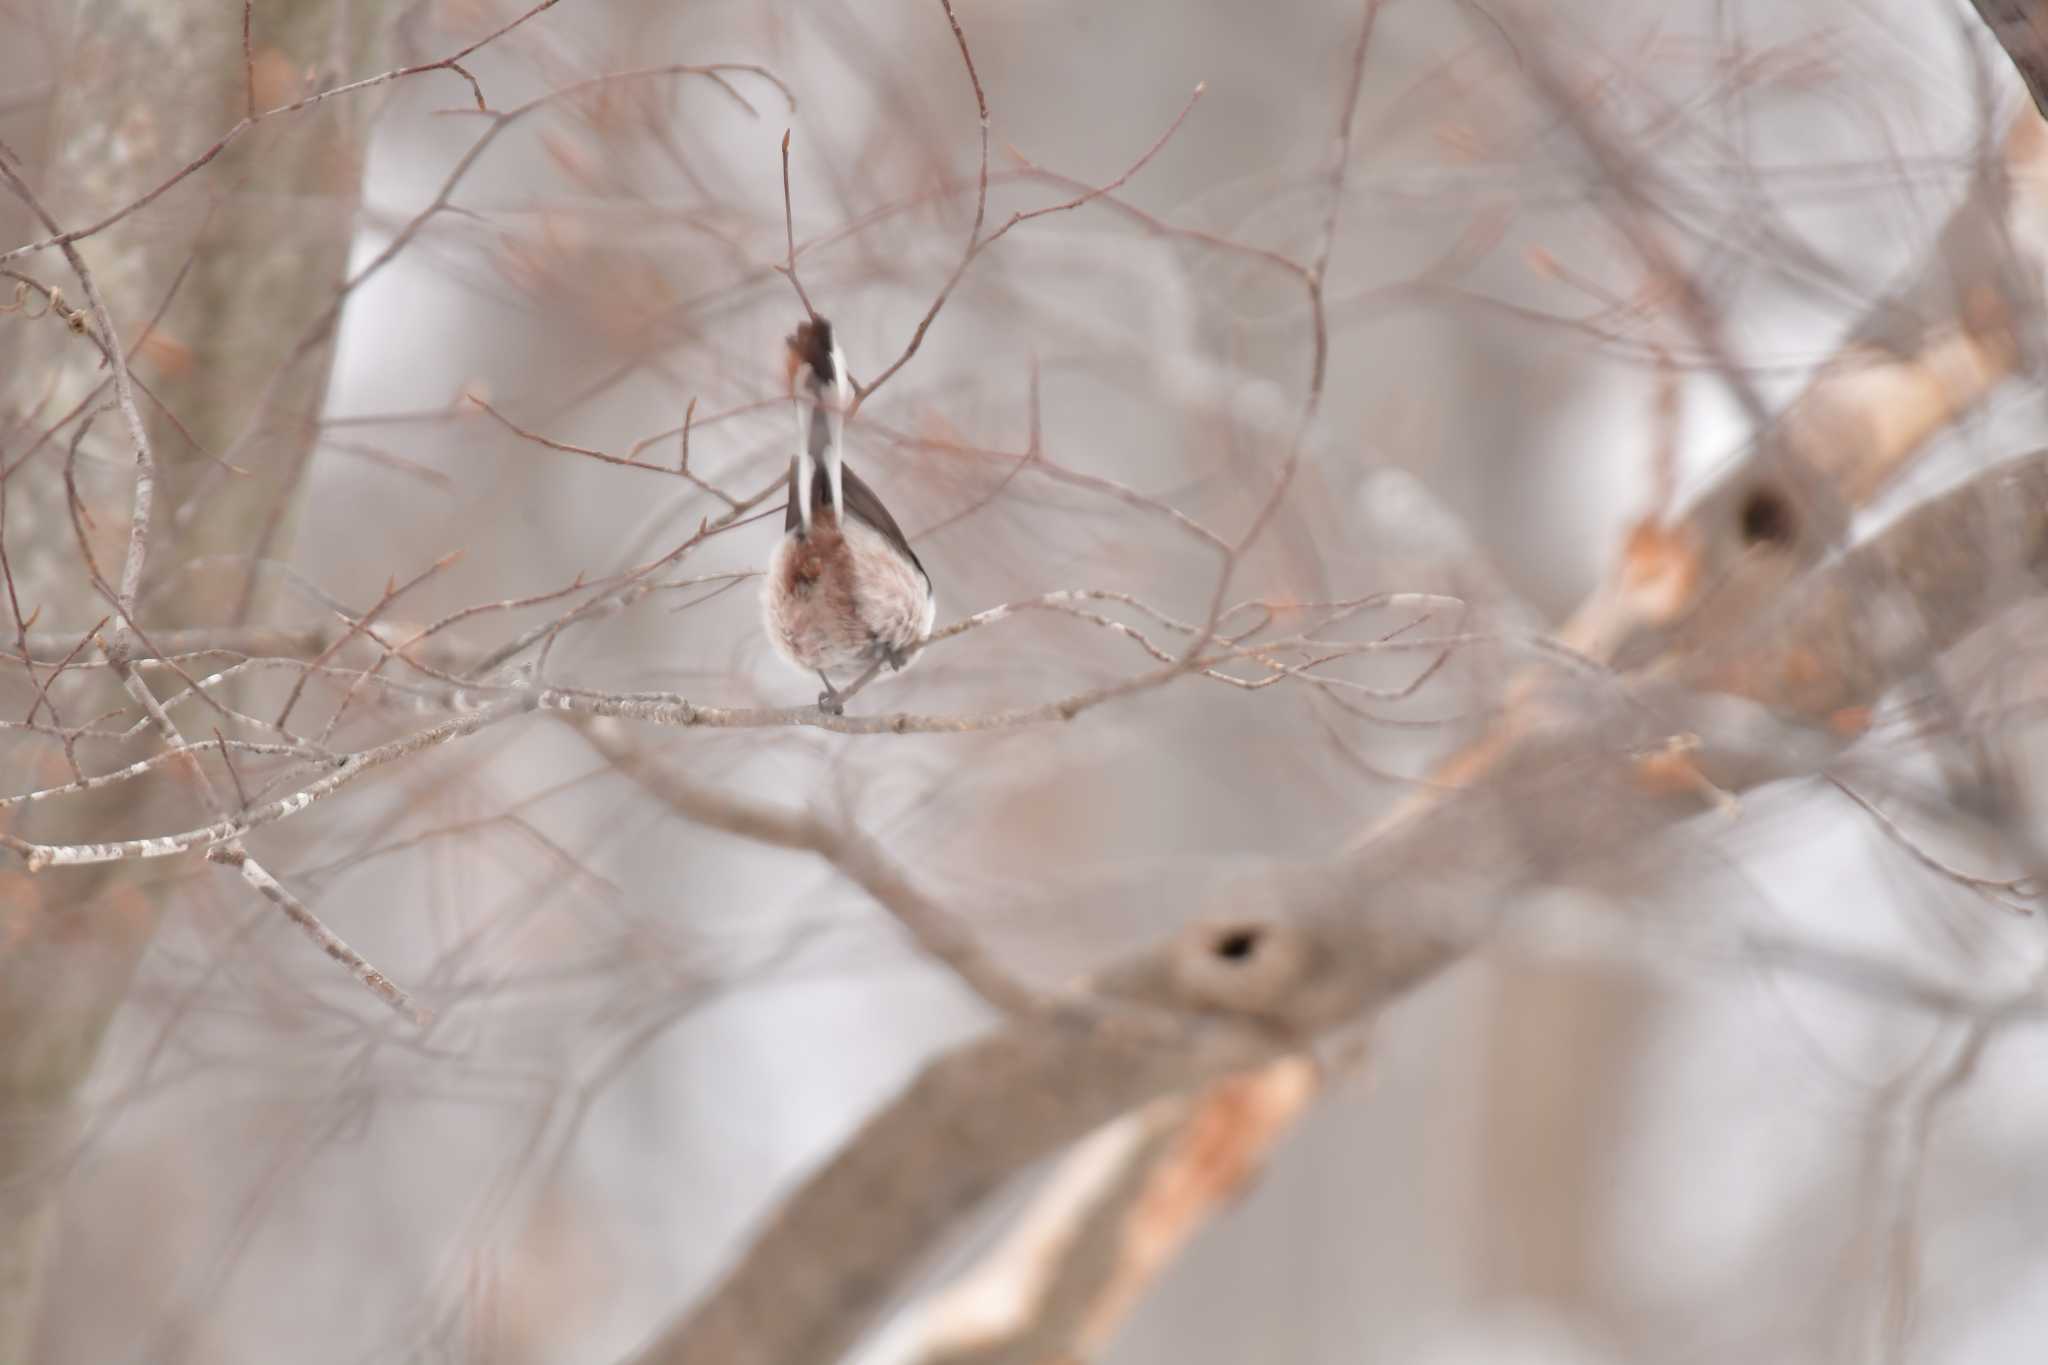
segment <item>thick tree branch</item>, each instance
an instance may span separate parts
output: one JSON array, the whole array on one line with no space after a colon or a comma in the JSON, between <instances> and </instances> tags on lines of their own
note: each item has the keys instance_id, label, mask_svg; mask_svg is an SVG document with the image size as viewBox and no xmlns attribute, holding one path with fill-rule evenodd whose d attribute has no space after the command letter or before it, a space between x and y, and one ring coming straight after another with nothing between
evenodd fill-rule
<instances>
[{"instance_id":1,"label":"thick tree branch","mask_svg":"<svg viewBox=\"0 0 2048 1365\"><path fill-rule=\"evenodd\" d=\"M1875 702L1901 669L1909 670L2035 591L2048 564L2048 451L2000 468L1920 509L1824 571L1760 627L1742 667L1703 654L1650 689L1653 710L1554 721L1516 734L1480 784L1450 796L1358 849L1320 864L1272 870L1219 891L1210 919L1173 942L1130 959L1095 982L1096 1000L1016 1023L940 1059L780 1205L739 1263L695 1308L634 1360L640 1365L714 1359L738 1365L826 1365L859 1335L885 1296L974 1203L1023 1166L1147 1101L1238 1071L1393 1002L1481 944L1517 893L1574 876L1586 861L1647 852L1657 835L1701 808L1698 792L1673 792L1636 759L1658 731L1703 733L1698 765L1722 788L1816 773L1840 746L1825 729L1811 748L1787 742L1800 723ZM1846 628L1828 629L1827 616L1882 569L1903 586L1904 604L1943 616L1930 630L1900 630L1895 612L1851 612ZM1957 556L1960 544L2006 546L2029 572L1986 576L1981 555ZM1685 689L1718 684L1764 706L1730 713L1714 697ZM1816 688L1812 675L1840 677L1840 685Z\"/></svg>"},{"instance_id":2,"label":"thick tree branch","mask_svg":"<svg viewBox=\"0 0 2048 1365\"><path fill-rule=\"evenodd\" d=\"M2025 84L2038 110L2048 117L2048 6L2037 0L1972 0L1972 4L1990 32L2009 57Z\"/></svg>"}]
</instances>

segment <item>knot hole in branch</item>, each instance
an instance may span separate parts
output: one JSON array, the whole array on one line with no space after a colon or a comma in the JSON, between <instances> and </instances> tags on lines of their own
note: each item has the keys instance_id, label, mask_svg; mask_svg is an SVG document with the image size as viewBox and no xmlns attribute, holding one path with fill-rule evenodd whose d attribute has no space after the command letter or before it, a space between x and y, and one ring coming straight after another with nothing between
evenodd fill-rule
<instances>
[{"instance_id":1,"label":"knot hole in branch","mask_svg":"<svg viewBox=\"0 0 2048 1365\"><path fill-rule=\"evenodd\" d=\"M1743 500L1739 512L1739 524L1742 541L1747 548L1762 545L1782 546L1790 543L1796 535L1796 518L1789 502L1780 492L1768 486L1760 486L1751 490Z\"/></svg>"},{"instance_id":2,"label":"knot hole in branch","mask_svg":"<svg viewBox=\"0 0 2048 1365\"><path fill-rule=\"evenodd\" d=\"M1257 926L1231 926L1220 929L1213 940L1212 950L1217 958L1231 962L1243 962L1249 960L1258 949L1263 933Z\"/></svg>"},{"instance_id":3,"label":"knot hole in branch","mask_svg":"<svg viewBox=\"0 0 2048 1365\"><path fill-rule=\"evenodd\" d=\"M1177 1005L1277 1019L1290 1013L1297 995L1309 979L1316 956L1307 935L1298 926L1283 919L1228 915L1190 928L1175 947L1171 969Z\"/></svg>"}]
</instances>

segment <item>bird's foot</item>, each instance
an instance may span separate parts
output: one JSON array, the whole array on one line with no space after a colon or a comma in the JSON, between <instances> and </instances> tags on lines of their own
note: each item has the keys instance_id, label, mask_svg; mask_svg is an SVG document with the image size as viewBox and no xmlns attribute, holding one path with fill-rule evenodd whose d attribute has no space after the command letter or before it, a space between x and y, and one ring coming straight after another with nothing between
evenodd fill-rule
<instances>
[{"instance_id":1,"label":"bird's foot","mask_svg":"<svg viewBox=\"0 0 2048 1365\"><path fill-rule=\"evenodd\" d=\"M900 671L909 664L911 654L907 648L892 646L883 646L881 652L881 658L888 664L892 671Z\"/></svg>"},{"instance_id":2,"label":"bird's foot","mask_svg":"<svg viewBox=\"0 0 2048 1365\"><path fill-rule=\"evenodd\" d=\"M843 715L844 709L844 693L833 686L828 676L820 671L816 674L824 687L817 699L817 707L823 714L835 716Z\"/></svg>"}]
</instances>

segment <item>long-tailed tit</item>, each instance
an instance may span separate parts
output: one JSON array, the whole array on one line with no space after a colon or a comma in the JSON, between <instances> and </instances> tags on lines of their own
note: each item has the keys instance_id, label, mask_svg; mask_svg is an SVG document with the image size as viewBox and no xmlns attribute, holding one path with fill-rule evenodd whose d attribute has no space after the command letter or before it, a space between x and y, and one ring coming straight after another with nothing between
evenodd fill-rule
<instances>
[{"instance_id":1,"label":"long-tailed tit","mask_svg":"<svg viewBox=\"0 0 2048 1365\"><path fill-rule=\"evenodd\" d=\"M881 499L843 462L844 421L853 390L829 321L814 316L787 339L789 382L799 441L791 462L784 534L773 553L762 595L763 616L769 638L779 654L797 668L817 675L825 686L817 705L835 715L843 709L843 695L864 686L884 664L898 671L908 665L935 619L935 601L929 576ZM852 667L863 670L844 689L834 686L829 672Z\"/></svg>"}]
</instances>

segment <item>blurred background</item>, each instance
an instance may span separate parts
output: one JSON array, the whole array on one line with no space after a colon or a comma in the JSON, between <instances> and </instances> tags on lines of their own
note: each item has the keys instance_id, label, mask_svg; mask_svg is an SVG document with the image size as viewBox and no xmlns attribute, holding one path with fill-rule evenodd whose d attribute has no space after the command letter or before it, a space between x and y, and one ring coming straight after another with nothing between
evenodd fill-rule
<instances>
[{"instance_id":1,"label":"blurred background","mask_svg":"<svg viewBox=\"0 0 2048 1365\"><path fill-rule=\"evenodd\" d=\"M970 262L917 348L849 425L849 460L891 505L937 584L940 622L1058 589L1097 589L1200 620L1219 556L1160 505L1233 539L1253 523L1298 439L1302 457L1232 594L1293 605L1391 592L1453 594L1475 642L1398 701L1184 680L1050 727L921 737L637 726L623 733L695 783L857 822L1027 978L1054 985L1171 930L1228 871L1340 847L1487 724L1533 630L1554 629L1594 589L1637 519L1682 502L1747 451L1754 424L1613 219L1611 180L1526 78L1540 51L1637 164L1743 372L1772 408L1790 401L1845 342L1954 322L1958 278L2025 233L1951 234L2027 98L1969 6L1944 0L1248 4L958 0L989 114L987 229L1134 174L1110 196L1019 223ZM61 1128L8 1173L49 1226L26 1355L33 1362L614 1361L708 1284L775 1199L936 1052L988 1025L988 1012L824 862L692 825L557 720L534 715L413 757L249 838L249 849L338 934L436 1013L426 1030L392 1016L233 875L188 856L95 882L0 873L17 1029L77 1005L61 1064L82 1077ZM816 690L766 649L756 605L789 444L780 347L804 311L785 276L783 138L796 272L864 382L902 357L970 240L979 150L974 91L938 4L560 2L462 60L491 111L451 69L412 75L261 123L158 200L82 244L144 379L191 430L149 417L172 462L142 615L165 629L326 621L372 609L399 633L480 607L433 637L467 668L578 601L571 588L659 560L739 502L751 512L644 581L657 587L518 658L559 687L677 692L708 706L801 706ZM1142 1301L1104 1363L2036 1361L2048 1337L2048 1038L2032 1013L1983 1029L1688 942L1733 925L1905 957L2000 991L2029 989L2044 963L2039 917L1941 874L1840 791L1821 780L1772 786L1697 821L1659 869L1519 907L1528 927L1392 1010L1253 1185ZM168 177L254 108L456 52L520 14L491 0L264 4L229 3L6 0L0 20L0 133L61 225L92 224ZM119 564L134 466L118 415L65 418L105 376L33 292L1 324L10 573L36 630L81 633L102 615L76 547ZM980 714L1083 692L1154 666L1129 639L1055 613L1018 613L877 682L851 709ZM1864 510L1868 523L2041 440L2036 387L1997 385ZM1940 759L1903 714L1857 746L1857 786L1955 863L1993 874L1994 844L1942 834ZM293 731L360 750L441 720L446 681L394 670L391 686L311 674ZM2025 774L2035 613L1943 676L1969 717L1996 674L2002 717L1962 727ZM115 816L0 808L7 833L44 840L153 834L210 818L165 770ZM58 743L50 727L0 731L9 796L144 758L151 736ZM217 690L235 713L272 719L305 669L247 667ZM1326 384L1304 435L1316 339L1302 278L1329 221ZM1333 675L1398 690L1429 656L1355 657ZM290 765L249 755L231 779L278 796ZM1373 24L1348 145L1336 133L1366 16ZM1430 616L1390 606L1344 627L1367 640ZM77 298L48 250L7 264ZM19 667L4 682L10 720L39 694ZM48 235L10 201L4 247ZM37 956L55 923L90 959ZM224 721L187 702L191 738ZM89 524L66 516L67 467Z\"/></svg>"}]
</instances>

